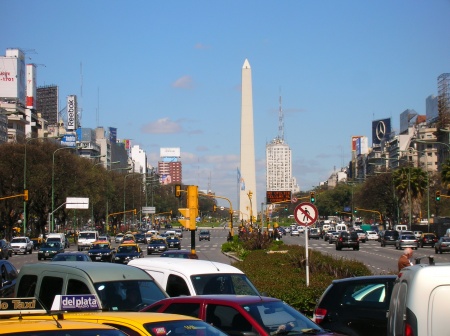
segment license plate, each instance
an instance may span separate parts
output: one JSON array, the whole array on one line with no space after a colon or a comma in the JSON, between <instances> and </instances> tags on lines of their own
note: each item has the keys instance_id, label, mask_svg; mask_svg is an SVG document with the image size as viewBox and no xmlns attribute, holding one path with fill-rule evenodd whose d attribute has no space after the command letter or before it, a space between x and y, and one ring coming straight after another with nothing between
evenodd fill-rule
<instances>
[{"instance_id":1,"label":"license plate","mask_svg":"<svg viewBox=\"0 0 450 336\"><path fill-rule=\"evenodd\" d=\"M175 245L172 243L169 245L172 247Z\"/></svg>"},{"instance_id":2,"label":"license plate","mask_svg":"<svg viewBox=\"0 0 450 336\"><path fill-rule=\"evenodd\" d=\"M100 257L96 257L96 260L100 260L102 258Z\"/></svg>"},{"instance_id":3,"label":"license plate","mask_svg":"<svg viewBox=\"0 0 450 336\"><path fill-rule=\"evenodd\" d=\"M46 251L45 256L49 256L49 253L47 252Z\"/></svg>"}]
</instances>

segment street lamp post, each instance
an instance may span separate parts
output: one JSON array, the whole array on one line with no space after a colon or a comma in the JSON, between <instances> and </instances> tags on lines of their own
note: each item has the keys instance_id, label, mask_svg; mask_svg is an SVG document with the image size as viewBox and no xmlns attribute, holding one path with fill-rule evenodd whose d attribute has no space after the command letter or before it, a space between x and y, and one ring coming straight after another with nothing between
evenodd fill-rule
<instances>
[{"instance_id":1,"label":"street lamp post","mask_svg":"<svg viewBox=\"0 0 450 336\"><path fill-rule=\"evenodd\" d=\"M124 213L123 214L123 220L125 227L126 225L126 178L135 174L133 173L125 175L124 180L124 194L123 209Z\"/></svg>"},{"instance_id":2,"label":"street lamp post","mask_svg":"<svg viewBox=\"0 0 450 336\"><path fill-rule=\"evenodd\" d=\"M24 187L23 185L24 192L27 188L27 183L26 185L27 175L27 144L31 141L39 139L58 139L62 138L59 136L55 136L57 137L41 137L31 138L27 139L25 143L24 156ZM24 235L26 234L27 216L27 201L24 200L23 205L23 229Z\"/></svg>"},{"instance_id":3,"label":"street lamp post","mask_svg":"<svg viewBox=\"0 0 450 336\"><path fill-rule=\"evenodd\" d=\"M106 226L106 233L109 233L109 192L108 181L109 173L106 180L106 214L105 218ZM115 162L110 162L109 169L107 164L106 168L107 166L107 172L113 171L116 170L123 170L128 168L125 168L111 169L111 167L113 164L117 164L121 162L119 161L113 161Z\"/></svg>"},{"instance_id":4,"label":"street lamp post","mask_svg":"<svg viewBox=\"0 0 450 336\"><path fill-rule=\"evenodd\" d=\"M52 204L51 221L49 229L50 229L50 232L54 232L54 174L55 156L56 152L66 149L70 149L71 150L76 148L68 147L62 147L57 149L53 152L52 169Z\"/></svg>"}]
</instances>

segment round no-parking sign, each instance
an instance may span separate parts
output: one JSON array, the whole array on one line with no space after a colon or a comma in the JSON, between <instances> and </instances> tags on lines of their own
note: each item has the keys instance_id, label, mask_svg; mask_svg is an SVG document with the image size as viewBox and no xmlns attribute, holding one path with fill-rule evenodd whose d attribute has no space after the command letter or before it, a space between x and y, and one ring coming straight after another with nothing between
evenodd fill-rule
<instances>
[{"instance_id":1,"label":"round no-parking sign","mask_svg":"<svg viewBox=\"0 0 450 336\"><path fill-rule=\"evenodd\" d=\"M309 226L315 223L318 217L318 212L317 208L311 203L305 202L298 205L297 205L294 211L294 216L296 220L296 222L300 225Z\"/></svg>"}]
</instances>

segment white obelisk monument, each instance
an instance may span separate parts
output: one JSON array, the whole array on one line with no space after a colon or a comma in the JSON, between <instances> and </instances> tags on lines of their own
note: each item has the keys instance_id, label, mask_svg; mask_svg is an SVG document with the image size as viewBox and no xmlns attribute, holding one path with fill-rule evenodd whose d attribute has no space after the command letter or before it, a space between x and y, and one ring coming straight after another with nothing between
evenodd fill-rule
<instances>
[{"instance_id":1,"label":"white obelisk monument","mask_svg":"<svg viewBox=\"0 0 450 336\"><path fill-rule=\"evenodd\" d=\"M242 84L241 88L242 92L241 111L241 134L240 157L240 172L241 182L239 185L239 201L240 219L250 222L250 215L257 219L257 208L256 187L255 164L254 132L253 115L252 83L251 68L247 58L242 66Z\"/></svg>"}]
</instances>

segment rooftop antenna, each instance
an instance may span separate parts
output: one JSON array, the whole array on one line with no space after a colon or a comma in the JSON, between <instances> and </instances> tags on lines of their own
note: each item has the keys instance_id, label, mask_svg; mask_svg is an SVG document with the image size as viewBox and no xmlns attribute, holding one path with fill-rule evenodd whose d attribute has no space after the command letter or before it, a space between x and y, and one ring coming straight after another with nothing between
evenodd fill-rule
<instances>
[{"instance_id":1,"label":"rooftop antenna","mask_svg":"<svg viewBox=\"0 0 450 336\"><path fill-rule=\"evenodd\" d=\"M80 62L80 96L78 112L78 127L81 127L82 112L83 110L82 106L83 88L83 79L82 66L82 62Z\"/></svg>"},{"instance_id":2,"label":"rooftop antenna","mask_svg":"<svg viewBox=\"0 0 450 336\"><path fill-rule=\"evenodd\" d=\"M280 93L279 100L279 119L278 134L278 138L282 141L284 141L284 119L282 107L282 98Z\"/></svg>"},{"instance_id":3,"label":"rooftop antenna","mask_svg":"<svg viewBox=\"0 0 450 336\"><path fill-rule=\"evenodd\" d=\"M98 86L97 98L98 100L97 113L96 117L97 127L99 127L99 88Z\"/></svg>"}]
</instances>

